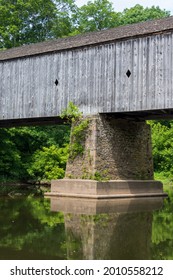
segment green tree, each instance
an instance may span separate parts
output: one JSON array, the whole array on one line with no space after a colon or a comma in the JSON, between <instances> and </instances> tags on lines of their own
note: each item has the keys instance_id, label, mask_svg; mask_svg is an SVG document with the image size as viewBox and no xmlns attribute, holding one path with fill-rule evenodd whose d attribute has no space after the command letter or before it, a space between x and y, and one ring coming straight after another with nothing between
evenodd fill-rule
<instances>
[{"instance_id":1,"label":"green tree","mask_svg":"<svg viewBox=\"0 0 173 280\"><path fill-rule=\"evenodd\" d=\"M100 30L109 28L117 26L118 24L119 13L116 13L113 8L112 3L107 0L96 0L93 2L89 1L87 4L78 9L77 13L73 17L77 31L80 33L91 31Z\"/></svg>"},{"instance_id":2,"label":"green tree","mask_svg":"<svg viewBox=\"0 0 173 280\"><path fill-rule=\"evenodd\" d=\"M75 3L75 0L57 0L53 1L56 3L56 15L52 28L52 34L54 38L63 37L72 34L75 28L73 22L73 15L75 15L77 13L78 9Z\"/></svg>"},{"instance_id":3,"label":"green tree","mask_svg":"<svg viewBox=\"0 0 173 280\"><path fill-rule=\"evenodd\" d=\"M74 20L76 27L78 33L81 33L91 31L101 30L122 25L125 25L139 22L166 17L170 16L170 11L162 10L158 7L153 6L150 8L145 8L140 5L136 5L132 8L126 9L121 13L117 13L114 9L111 2L107 0L95 0L94 2L90 1L85 5L78 9L77 13L74 16Z\"/></svg>"},{"instance_id":4,"label":"green tree","mask_svg":"<svg viewBox=\"0 0 173 280\"><path fill-rule=\"evenodd\" d=\"M22 199L14 199L4 198L0 200L0 222L1 226L0 235L0 259L24 259L22 258L31 259L63 259L66 255L64 217L62 213L50 212L50 201L42 198L34 198L30 196Z\"/></svg>"},{"instance_id":5,"label":"green tree","mask_svg":"<svg viewBox=\"0 0 173 280\"><path fill-rule=\"evenodd\" d=\"M173 258L173 249L172 251L173 245L173 221L172 217L173 209L173 187L168 187L170 188L166 190L169 196L169 198L164 200L164 207L158 211L155 211L153 214L152 235L152 244L151 248L153 257L152 258L156 260L157 259L166 260L170 259L171 261Z\"/></svg>"},{"instance_id":6,"label":"green tree","mask_svg":"<svg viewBox=\"0 0 173 280\"><path fill-rule=\"evenodd\" d=\"M74 0L36 0L0 0L0 48L9 48L19 46L25 44L40 42L51 38L64 36L71 32L71 25L70 14L74 8Z\"/></svg>"},{"instance_id":7,"label":"green tree","mask_svg":"<svg viewBox=\"0 0 173 280\"><path fill-rule=\"evenodd\" d=\"M161 122L153 121L155 122L150 122L150 123L152 130L152 142L153 150L154 168L156 172L160 173L162 172L163 174L172 178L173 174L173 164L172 160L173 150L173 140L172 142L173 136L173 123L172 121L168 122Z\"/></svg>"},{"instance_id":8,"label":"green tree","mask_svg":"<svg viewBox=\"0 0 173 280\"><path fill-rule=\"evenodd\" d=\"M0 129L0 181L8 181L10 180L14 181L18 181L37 180L35 173L31 172L32 166L34 165L33 160L33 155L38 154L42 151L44 147L48 148L54 145L59 149L63 148L65 143L66 145L69 141L70 135L70 125L60 125L56 126L51 126L29 127L16 128L4 129ZM64 173L65 164L60 165ZM44 174L45 170L43 169L41 174ZM47 158L48 163L50 158ZM41 165L44 169L44 164ZM48 174L46 173L47 178L48 178ZM62 155L63 158L63 152Z\"/></svg>"},{"instance_id":9,"label":"green tree","mask_svg":"<svg viewBox=\"0 0 173 280\"><path fill-rule=\"evenodd\" d=\"M120 15L119 20L119 25L123 25L135 23L156 19L157 19L170 16L170 12L165 10L160 9L157 5L157 7L153 6L149 8L145 8L142 6L137 4L133 7L128 9L124 9L124 11L123 12L118 15Z\"/></svg>"},{"instance_id":10,"label":"green tree","mask_svg":"<svg viewBox=\"0 0 173 280\"><path fill-rule=\"evenodd\" d=\"M15 145L11 139L12 134L10 133L12 132L7 129L0 129L0 179L1 181L5 181L10 178L13 178L14 180L18 179L19 176L21 176L22 170L22 163L20 155Z\"/></svg>"}]
</instances>

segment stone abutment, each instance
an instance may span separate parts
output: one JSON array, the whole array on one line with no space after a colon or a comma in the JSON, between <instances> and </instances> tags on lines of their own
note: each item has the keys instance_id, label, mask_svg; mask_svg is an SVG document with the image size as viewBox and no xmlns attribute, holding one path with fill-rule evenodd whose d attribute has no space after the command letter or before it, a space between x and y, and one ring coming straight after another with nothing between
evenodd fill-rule
<instances>
[{"instance_id":1,"label":"stone abutment","mask_svg":"<svg viewBox=\"0 0 173 280\"><path fill-rule=\"evenodd\" d=\"M163 195L163 190L161 182L153 181L153 163L152 154L151 133L150 126L144 121L135 121L124 119L116 119L107 113L86 118L83 118L73 123L71 133L70 153L66 168L65 178L61 180L53 180L51 184L51 195L85 197L99 198L114 197L129 197L148 196Z\"/></svg>"}]
</instances>

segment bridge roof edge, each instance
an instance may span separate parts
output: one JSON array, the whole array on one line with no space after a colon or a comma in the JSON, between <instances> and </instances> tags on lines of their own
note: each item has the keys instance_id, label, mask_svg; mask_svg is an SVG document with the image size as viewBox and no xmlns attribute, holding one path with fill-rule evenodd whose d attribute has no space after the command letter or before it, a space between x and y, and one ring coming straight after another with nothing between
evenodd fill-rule
<instances>
[{"instance_id":1,"label":"bridge roof edge","mask_svg":"<svg viewBox=\"0 0 173 280\"><path fill-rule=\"evenodd\" d=\"M9 49L8 50L0 51L0 61L10 60L13 59L22 58L30 56L41 55L54 52L63 51L71 49L79 48L87 46L103 44L112 41L121 40L133 37L141 37L155 33L164 32L168 31L173 30L173 16L170 17L149 21L123 26L118 27L100 31L82 34L75 36L58 39L54 40L46 41L39 43L31 44Z\"/></svg>"}]
</instances>

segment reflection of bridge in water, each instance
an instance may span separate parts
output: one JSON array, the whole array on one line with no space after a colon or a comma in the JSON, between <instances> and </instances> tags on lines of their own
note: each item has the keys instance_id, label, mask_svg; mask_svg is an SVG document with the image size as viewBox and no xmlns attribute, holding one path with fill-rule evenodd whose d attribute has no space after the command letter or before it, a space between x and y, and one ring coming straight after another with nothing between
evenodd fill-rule
<instances>
[{"instance_id":1,"label":"reflection of bridge in water","mask_svg":"<svg viewBox=\"0 0 173 280\"><path fill-rule=\"evenodd\" d=\"M0 126L21 125L48 123L59 123L62 110L67 108L69 102L73 102L88 120L88 125L85 129L85 137L83 137L83 152L69 158L66 170L66 178L81 179L124 180L153 180L153 167L151 147L150 130L144 120L149 119L172 118L173 112L173 16L168 18L140 23L62 39L35 44L7 50L0 52ZM52 187L52 193L56 192L62 182L56 181ZM72 147L76 147L76 138L72 137ZM63 182L70 187L72 183L67 180ZM75 192L75 188L71 188L71 192ZM82 181L85 186L88 182Z\"/></svg>"},{"instance_id":2,"label":"reflection of bridge in water","mask_svg":"<svg viewBox=\"0 0 173 280\"><path fill-rule=\"evenodd\" d=\"M64 213L67 248L67 255L68 259L85 259L116 260L151 259L151 252L152 220L153 215L152 212L161 208L163 204L163 198L159 197L151 198L125 199L108 199L103 200L67 198L61 197L51 198L51 211L61 211Z\"/></svg>"}]
</instances>

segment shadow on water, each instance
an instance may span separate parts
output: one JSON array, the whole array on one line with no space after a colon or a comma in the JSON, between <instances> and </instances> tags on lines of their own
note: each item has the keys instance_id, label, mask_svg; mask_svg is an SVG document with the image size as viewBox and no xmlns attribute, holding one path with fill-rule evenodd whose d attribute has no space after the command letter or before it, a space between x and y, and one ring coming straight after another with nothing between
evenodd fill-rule
<instances>
[{"instance_id":1,"label":"shadow on water","mask_svg":"<svg viewBox=\"0 0 173 280\"><path fill-rule=\"evenodd\" d=\"M161 197L154 198L119 199L106 200L93 200L66 198L61 197L50 199L29 197L12 198L0 198L0 259L87 259L110 259L114 260L119 259L173 259L173 251L171 246L173 245L173 218L172 220L173 202L171 195L168 200Z\"/></svg>"}]
</instances>

